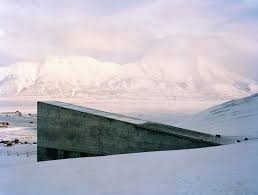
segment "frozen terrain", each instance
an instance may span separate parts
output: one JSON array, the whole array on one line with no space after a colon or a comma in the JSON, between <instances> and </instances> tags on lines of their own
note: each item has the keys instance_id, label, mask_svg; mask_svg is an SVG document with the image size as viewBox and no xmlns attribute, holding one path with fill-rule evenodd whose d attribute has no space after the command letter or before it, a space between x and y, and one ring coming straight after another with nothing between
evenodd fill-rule
<instances>
[{"instance_id":1,"label":"frozen terrain","mask_svg":"<svg viewBox=\"0 0 258 195\"><path fill-rule=\"evenodd\" d=\"M162 56L157 56L154 58L147 56L136 62L127 64L119 64L108 62L99 61L90 57L83 57L73 56L61 57L51 56L45 58L38 62L18 62L6 68L0 67L0 96L10 96L14 95L19 96L42 97L99 97L137 99L180 100L197 100L232 99L249 95L258 91L258 86L257 82L232 72L216 64L215 66L204 59L199 59L197 64L192 65L183 60L177 61L172 58L169 64L165 63Z\"/></svg>"},{"instance_id":2,"label":"frozen terrain","mask_svg":"<svg viewBox=\"0 0 258 195\"><path fill-rule=\"evenodd\" d=\"M248 97L227 102L211 108L184 119L173 124L181 127L188 128L203 132L215 134L221 134L231 136L239 136L258 139L258 94Z\"/></svg>"},{"instance_id":3,"label":"frozen terrain","mask_svg":"<svg viewBox=\"0 0 258 195\"><path fill-rule=\"evenodd\" d=\"M221 103L225 102L225 100L209 100L205 101L193 100L164 100L152 99L154 100L146 99L134 99L122 98L124 99L115 98L109 99L111 98L102 97L96 98L98 97L72 98L64 98L36 97L32 98L30 97L0 97L0 112L13 111L19 110L26 113L36 113L37 109L37 101L60 101L74 104L96 109L112 112L121 113L150 113L154 112L161 113L195 113L199 111L203 110Z\"/></svg>"},{"instance_id":4,"label":"frozen terrain","mask_svg":"<svg viewBox=\"0 0 258 195\"><path fill-rule=\"evenodd\" d=\"M0 128L0 141L3 140L15 140L16 138L24 142L35 142L37 138L36 139L37 134L36 123L37 122L36 115L23 113L22 116L1 114L1 111L0 114L0 122L8 122L10 126Z\"/></svg>"},{"instance_id":5,"label":"frozen terrain","mask_svg":"<svg viewBox=\"0 0 258 195\"><path fill-rule=\"evenodd\" d=\"M161 104L163 109L148 109L147 105L141 113L132 113L131 105L139 110L143 103L125 104L119 110L119 105L110 100L109 105L89 101L77 103L81 105L89 104L103 110L126 113L145 119L153 119L158 122L164 122L179 126L189 127L193 129L214 134L218 133L233 136L247 136L250 140L239 143L215 147L185 150L142 153L73 159L43 162L37 163L35 157L36 145L17 145L11 148L0 146L0 171L1 175L0 184L0 194L89 194L156 194L167 194L216 195L221 194L225 195L246 194L254 195L258 194L258 167L258 142L257 135L258 107L258 95L227 102L200 112L196 114L190 114L199 110L202 106L196 106L196 109L186 111L185 109L178 111L168 102ZM190 101L188 106L198 103Z\"/></svg>"},{"instance_id":6,"label":"frozen terrain","mask_svg":"<svg viewBox=\"0 0 258 195\"><path fill-rule=\"evenodd\" d=\"M36 144L17 144L11 147L6 147L2 144L0 144L0 169L6 169L11 170L10 167L17 166L17 165L35 163L36 161L37 149ZM1 191L0 189L0 193L1 195ZM1 187L1 183L0 185Z\"/></svg>"},{"instance_id":7,"label":"frozen terrain","mask_svg":"<svg viewBox=\"0 0 258 195\"><path fill-rule=\"evenodd\" d=\"M1 176L0 185L0 194L44 194L89 194L93 195L98 194L121 194L125 195L138 194L144 194L153 195L160 194L164 195L177 194L215 195L222 194L229 195L244 194L253 195L258 194L258 170L257 166L258 162L258 142L256 140L237 144L215 147L198 149L174 151L141 153L139 154L117 155L104 157L95 157L44 162L8 167L0 167ZM9 157L0 159L4 161Z\"/></svg>"}]
</instances>

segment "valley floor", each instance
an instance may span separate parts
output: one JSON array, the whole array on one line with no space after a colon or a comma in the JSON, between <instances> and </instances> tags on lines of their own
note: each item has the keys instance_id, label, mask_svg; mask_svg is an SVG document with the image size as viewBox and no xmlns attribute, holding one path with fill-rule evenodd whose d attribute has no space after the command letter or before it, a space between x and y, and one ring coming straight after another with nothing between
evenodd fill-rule
<instances>
[{"instance_id":1,"label":"valley floor","mask_svg":"<svg viewBox=\"0 0 258 195\"><path fill-rule=\"evenodd\" d=\"M2 97L0 100L0 112L13 111L18 110L27 113L36 113L37 109L37 101L61 101L78 105L110 112L123 113L179 113L186 113L190 114L195 113L210 107L228 101L226 100L208 100L204 101L196 100L173 100L151 99L139 99L129 98L125 99L117 98L105 98L97 97L75 98L64 98L30 97Z\"/></svg>"}]
</instances>

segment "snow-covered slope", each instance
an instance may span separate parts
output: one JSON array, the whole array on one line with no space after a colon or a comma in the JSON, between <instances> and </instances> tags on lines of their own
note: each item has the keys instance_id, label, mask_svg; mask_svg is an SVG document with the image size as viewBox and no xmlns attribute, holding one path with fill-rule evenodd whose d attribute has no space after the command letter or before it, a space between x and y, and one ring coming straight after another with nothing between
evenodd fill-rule
<instances>
[{"instance_id":1,"label":"snow-covered slope","mask_svg":"<svg viewBox=\"0 0 258 195\"><path fill-rule=\"evenodd\" d=\"M258 138L258 94L257 94L244 98L231 101L222 104L208 109L202 112L196 114L176 124L178 126L192 129L213 134L219 134L233 136L242 136L250 138Z\"/></svg>"},{"instance_id":2,"label":"snow-covered slope","mask_svg":"<svg viewBox=\"0 0 258 195\"><path fill-rule=\"evenodd\" d=\"M229 99L239 97L247 96L258 91L258 86L256 82L238 75L232 73L217 65L210 65L203 60L196 65L191 65L176 61L171 61L175 64L167 64L160 59L144 58L136 63L132 63L123 65L107 62L102 62L89 57L80 57L72 56L70 57L48 57L39 62L21 63L17 63L13 65L7 70L0 70L0 94L3 96L15 95L28 96L42 96L71 97L75 96L79 97L92 96L111 96L130 97L134 98L141 97L156 97L166 99Z\"/></svg>"}]
</instances>

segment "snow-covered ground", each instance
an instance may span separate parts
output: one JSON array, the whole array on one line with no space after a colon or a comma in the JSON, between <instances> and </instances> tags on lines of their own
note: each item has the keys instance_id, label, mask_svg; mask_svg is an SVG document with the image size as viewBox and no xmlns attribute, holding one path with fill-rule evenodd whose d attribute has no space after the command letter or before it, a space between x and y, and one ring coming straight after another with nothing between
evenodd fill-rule
<instances>
[{"instance_id":1,"label":"snow-covered ground","mask_svg":"<svg viewBox=\"0 0 258 195\"><path fill-rule=\"evenodd\" d=\"M92 108L111 112L122 113L151 113L187 113L195 113L199 111L203 110L221 103L225 102L227 100L208 100L204 101L196 100L171 100L149 99L143 99L123 98L125 99L115 98L100 97L96 97L74 98L62 98L58 97L54 98L44 97L0 97L0 112L13 111L18 110L27 113L36 113L37 109L37 101L61 101L74 104Z\"/></svg>"},{"instance_id":2,"label":"snow-covered ground","mask_svg":"<svg viewBox=\"0 0 258 195\"><path fill-rule=\"evenodd\" d=\"M8 168L4 167L0 168L1 175L0 184L0 194L29 194L33 195L38 194L47 195L56 194L88 194L92 195L101 194L118 194L129 195L133 194L164 195L177 194L216 195L220 194L231 195L240 195L244 194L253 195L258 194L258 170L257 166L258 162L258 140L231 145L207 148L187 150L145 153L86 158L62 160L27 164Z\"/></svg>"},{"instance_id":3,"label":"snow-covered ground","mask_svg":"<svg viewBox=\"0 0 258 195\"><path fill-rule=\"evenodd\" d=\"M258 94L249 97L231 101L222 104L208 109L199 113L192 115L194 116L187 117L173 124L181 127L188 128L203 132L215 134L219 134L231 136L239 136L251 138L258 138Z\"/></svg>"},{"instance_id":4,"label":"snow-covered ground","mask_svg":"<svg viewBox=\"0 0 258 195\"><path fill-rule=\"evenodd\" d=\"M0 140L10 140L19 139L20 141L35 142L37 134L36 125L37 120L36 119L36 115L32 114L33 115L25 114L23 112L22 116L12 115L0 114L0 122L8 122L10 126L0 128Z\"/></svg>"},{"instance_id":5,"label":"snow-covered ground","mask_svg":"<svg viewBox=\"0 0 258 195\"><path fill-rule=\"evenodd\" d=\"M10 169L7 167L10 167L18 165L34 163L36 162L37 149L36 144L17 144L11 147L6 147L2 144L0 144L0 169ZM1 195L1 191L0 189L0 193Z\"/></svg>"},{"instance_id":6,"label":"snow-covered ground","mask_svg":"<svg viewBox=\"0 0 258 195\"><path fill-rule=\"evenodd\" d=\"M203 132L211 134L220 134L228 136L238 136L251 138L258 138L258 94L256 94L251 96L223 103L209 108L202 111L195 109L195 111L189 112L175 112L171 112L163 110L155 112L144 112L126 113L127 115L147 120L163 123L170 125L176 126ZM192 102L193 106L197 107L198 101ZM189 103L187 106L192 107Z\"/></svg>"},{"instance_id":7,"label":"snow-covered ground","mask_svg":"<svg viewBox=\"0 0 258 195\"><path fill-rule=\"evenodd\" d=\"M21 141L33 142L36 141L37 132L36 129L32 128L20 127L11 127L7 128L1 128L0 131L0 140L15 140L16 138L20 140Z\"/></svg>"},{"instance_id":8,"label":"snow-covered ground","mask_svg":"<svg viewBox=\"0 0 258 195\"><path fill-rule=\"evenodd\" d=\"M245 136L253 139L239 143L215 147L173 151L153 152L134 154L117 155L102 157L95 157L42 162L36 163L36 145L16 145L12 148L0 146L0 194L91 194L160 194L181 194L212 195L223 194L227 195L244 194L253 195L258 194L258 165L258 135L256 130L258 118L258 94L250 97L229 102L216 106L196 114L192 114L208 107L207 102L182 102L181 106L189 107L193 105L192 109L176 109L176 103L164 102L154 105L155 101L145 105L144 101L140 102L131 101L129 105L110 100L103 103L91 101L79 102L74 101L73 103L108 111L123 113L145 119L168 123L214 134L219 133L224 135ZM215 103L210 103L212 107ZM151 105L152 109L147 106Z\"/></svg>"}]
</instances>

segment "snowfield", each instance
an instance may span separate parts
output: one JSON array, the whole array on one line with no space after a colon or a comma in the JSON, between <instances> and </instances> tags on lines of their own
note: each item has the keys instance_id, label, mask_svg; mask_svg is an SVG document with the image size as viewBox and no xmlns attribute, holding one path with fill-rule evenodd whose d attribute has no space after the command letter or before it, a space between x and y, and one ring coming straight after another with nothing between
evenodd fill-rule
<instances>
[{"instance_id":1,"label":"snowfield","mask_svg":"<svg viewBox=\"0 0 258 195\"><path fill-rule=\"evenodd\" d=\"M61 160L36 163L10 167L12 169L4 167L0 168L1 175L0 184L0 194L29 194L33 195L80 194L88 194L92 195L107 194L121 194L126 195L139 194L158 195L156 194L168 195L172 194L211 195L225 194L226 195L240 195L244 194L253 195L258 194L258 170L257 166L258 162L258 140L236 144L207 148L187 150L159 152L152 152L136 154L118 155L111 156Z\"/></svg>"},{"instance_id":2,"label":"snowfield","mask_svg":"<svg viewBox=\"0 0 258 195\"><path fill-rule=\"evenodd\" d=\"M88 194L93 195L108 194L129 195L133 194L164 195L177 194L188 195L258 195L258 149L258 136L257 131L258 111L258 94L252 96L224 103L195 114L190 114L210 104L204 102L192 101L183 102L178 106L176 102L164 102L155 106L151 109L147 106L158 101L145 104L131 100L129 104L121 104L111 101L103 103L90 101L78 103L85 106L89 103L93 107L107 111L124 113L128 112L128 115L139 117L144 119L167 123L178 126L188 127L192 129L215 134L219 133L224 135L249 138L249 140L233 144L214 147L184 150L140 153L136 154L130 154L72 159L42 162L36 163L36 145L16 145L12 148L0 146L0 195L19 194L29 195L62 194ZM26 120L13 120L15 125L28 124ZM194 105L192 110L183 109L180 105L185 105L185 109L192 104ZM15 128L19 134L19 127L15 126L9 129ZM7 135L6 129L0 133ZM182 108L178 111L177 106ZM137 112L132 113L133 109Z\"/></svg>"},{"instance_id":3,"label":"snowfield","mask_svg":"<svg viewBox=\"0 0 258 195\"><path fill-rule=\"evenodd\" d=\"M10 167L16 166L18 165L34 163L36 162L37 149L36 144L17 144L11 147L6 147L2 144L0 144L0 169L7 169L11 171ZM1 191L0 189L0 193L1 195Z\"/></svg>"},{"instance_id":4,"label":"snowfield","mask_svg":"<svg viewBox=\"0 0 258 195\"><path fill-rule=\"evenodd\" d=\"M230 136L238 136L251 138L256 139L258 138L258 94L256 94L245 98L239 99L224 103L220 105L210 108L206 110L184 119L178 122L174 123L174 125L186 128L188 128L203 132L215 134L220 134Z\"/></svg>"},{"instance_id":5,"label":"snowfield","mask_svg":"<svg viewBox=\"0 0 258 195\"><path fill-rule=\"evenodd\" d=\"M10 124L7 128L0 128L0 141L3 140L15 140L16 138L23 142L26 141L31 143L36 141L37 131L36 126L37 118L36 120L36 115L32 115L24 114L23 112L22 116L12 115L0 114L0 121L7 122Z\"/></svg>"}]
</instances>

